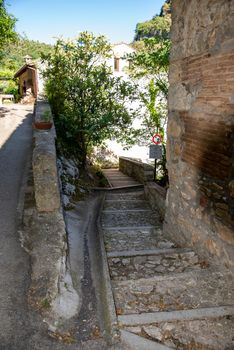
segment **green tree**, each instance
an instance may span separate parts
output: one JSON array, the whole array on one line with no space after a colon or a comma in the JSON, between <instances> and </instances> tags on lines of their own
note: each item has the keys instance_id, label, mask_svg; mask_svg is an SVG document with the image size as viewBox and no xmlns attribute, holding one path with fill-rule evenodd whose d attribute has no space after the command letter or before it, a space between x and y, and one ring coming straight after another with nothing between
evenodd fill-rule
<instances>
[{"instance_id":1,"label":"green tree","mask_svg":"<svg viewBox=\"0 0 234 350\"><path fill-rule=\"evenodd\" d=\"M159 15L155 15L152 19L144 22L139 23L136 25L134 42L135 41L139 41L145 38L157 37L161 37L168 40L169 36L171 23L171 0L166 0L163 6L162 7Z\"/></svg>"},{"instance_id":2,"label":"green tree","mask_svg":"<svg viewBox=\"0 0 234 350\"><path fill-rule=\"evenodd\" d=\"M91 33L83 32L73 41L58 40L53 54L50 54L44 57L48 67L45 72L45 76L47 80L46 89L53 113L54 113L58 136L69 151L76 154L81 160L83 167L85 167L87 154L89 150L92 146L101 144L104 140L114 136L117 137L126 133L128 127L137 113L128 107L135 98L134 94L135 86L127 82L113 76L111 70L104 61L110 56L111 46L103 36L96 37Z\"/></svg>"},{"instance_id":3,"label":"green tree","mask_svg":"<svg viewBox=\"0 0 234 350\"><path fill-rule=\"evenodd\" d=\"M5 6L5 2L4 0L0 0L0 38L1 36L0 45L0 59L3 50L9 43L15 41L17 37L17 35L15 31L15 26L16 18L12 15L8 13Z\"/></svg>"},{"instance_id":4,"label":"green tree","mask_svg":"<svg viewBox=\"0 0 234 350\"><path fill-rule=\"evenodd\" d=\"M9 69L14 73L25 63L23 58L27 55L30 55L34 61L35 60L40 59L42 54L47 54L53 51L53 46L51 45L28 39L26 36L18 36L16 41L7 45L2 53L1 67L5 69Z\"/></svg>"},{"instance_id":5,"label":"green tree","mask_svg":"<svg viewBox=\"0 0 234 350\"><path fill-rule=\"evenodd\" d=\"M161 10L160 16L157 15L150 21L143 22L144 32L140 32L144 38L135 42L136 51L128 56L131 62L130 69L130 75L134 78L138 79L143 78L144 86L143 92L140 92L140 98L147 110L144 116L143 121L144 128L138 132L143 138L144 136L143 132L146 133L152 132L152 127L158 133L160 133L163 140L164 140L164 129L166 122L167 96L168 94L168 77L169 61L170 47L171 43L168 37L170 26L171 17L170 16L170 1L166 1ZM140 36L138 23L136 31ZM162 29L165 28L166 36ZM152 27L154 34L152 34Z\"/></svg>"},{"instance_id":6,"label":"green tree","mask_svg":"<svg viewBox=\"0 0 234 350\"><path fill-rule=\"evenodd\" d=\"M130 71L131 77L142 80L141 87L140 98L146 110L142 119L142 128L133 132L133 137L140 142L145 139L150 140L154 133L159 133L163 141L164 155L160 165L164 185L167 181L167 176L165 152L165 137L164 132L167 120L167 106L168 84L168 78L169 58L171 42L169 37L171 21L170 8L170 0L166 0L159 15L154 16L151 20L136 24L136 31L135 40L133 44L137 52L127 56L131 61Z\"/></svg>"}]
</instances>

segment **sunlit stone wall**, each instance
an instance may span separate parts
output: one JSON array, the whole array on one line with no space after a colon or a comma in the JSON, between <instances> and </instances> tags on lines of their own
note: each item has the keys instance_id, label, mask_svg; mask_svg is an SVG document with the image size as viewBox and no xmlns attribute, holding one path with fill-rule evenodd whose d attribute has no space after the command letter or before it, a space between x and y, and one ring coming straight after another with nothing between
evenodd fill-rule
<instances>
[{"instance_id":1,"label":"sunlit stone wall","mask_svg":"<svg viewBox=\"0 0 234 350\"><path fill-rule=\"evenodd\" d=\"M225 265L234 270L234 0L173 0L172 11L172 46L170 68L170 73L168 139L167 154L170 185L168 193L166 214L164 228L180 244L186 243L194 247L204 257Z\"/></svg>"}]
</instances>

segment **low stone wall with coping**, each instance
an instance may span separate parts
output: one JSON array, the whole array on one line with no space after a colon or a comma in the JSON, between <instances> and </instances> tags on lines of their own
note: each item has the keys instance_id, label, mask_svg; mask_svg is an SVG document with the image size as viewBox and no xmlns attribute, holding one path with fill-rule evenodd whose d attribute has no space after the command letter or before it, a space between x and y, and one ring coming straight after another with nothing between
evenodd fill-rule
<instances>
[{"instance_id":1,"label":"low stone wall with coping","mask_svg":"<svg viewBox=\"0 0 234 350\"><path fill-rule=\"evenodd\" d=\"M151 165L144 163L139 160L132 158L123 157L119 157L119 170L125 174L133 178L141 183L144 183L149 181L153 181L154 171L153 167Z\"/></svg>"},{"instance_id":2,"label":"low stone wall with coping","mask_svg":"<svg viewBox=\"0 0 234 350\"><path fill-rule=\"evenodd\" d=\"M22 243L24 247L30 255L32 263L31 282L29 293L30 304L42 311L48 324L54 328L57 321L61 317L65 319L74 316L78 310L79 298L73 287L67 264L67 238L65 225L60 197L60 189L57 168L57 160L55 142L56 135L54 126L49 130L40 130L34 129L34 144L32 160L32 173L31 180L33 184L33 190L31 194L31 200L27 200L27 193L25 199L23 226ZM50 112L50 106L43 96L39 96L34 107L34 121L40 121L45 110Z\"/></svg>"},{"instance_id":3,"label":"low stone wall with coping","mask_svg":"<svg viewBox=\"0 0 234 350\"><path fill-rule=\"evenodd\" d=\"M57 159L56 154L55 141L56 135L54 127L46 131L41 131L34 129L34 139L33 162L33 171L34 183L35 197L36 205L38 212L53 212L60 209L61 204L60 199L60 194L57 170ZM50 107L47 101L43 97L39 97L35 105L34 112L34 118L37 122L41 120L42 116L45 111L50 111Z\"/></svg>"}]
</instances>

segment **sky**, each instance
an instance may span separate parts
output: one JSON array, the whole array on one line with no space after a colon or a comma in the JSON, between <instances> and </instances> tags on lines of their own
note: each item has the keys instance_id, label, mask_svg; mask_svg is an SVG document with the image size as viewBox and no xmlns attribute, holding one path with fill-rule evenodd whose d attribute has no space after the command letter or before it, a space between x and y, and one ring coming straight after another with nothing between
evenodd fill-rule
<instances>
[{"instance_id":1,"label":"sky","mask_svg":"<svg viewBox=\"0 0 234 350\"><path fill-rule=\"evenodd\" d=\"M80 32L86 30L93 32L95 35L104 34L112 43L123 42L129 43L133 40L136 24L152 18L155 14L159 14L162 4L163 6L164 0L6 0L7 8L8 12L14 15L18 20L16 26L16 30L21 34L25 33L29 39L37 40L48 43L55 43L54 37L74 38Z\"/></svg>"}]
</instances>

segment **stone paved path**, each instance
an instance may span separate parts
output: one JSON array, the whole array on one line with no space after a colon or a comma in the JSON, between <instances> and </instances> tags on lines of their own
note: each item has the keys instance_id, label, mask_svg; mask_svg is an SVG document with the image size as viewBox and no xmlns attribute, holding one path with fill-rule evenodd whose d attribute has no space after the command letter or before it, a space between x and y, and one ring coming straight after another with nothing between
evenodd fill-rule
<instances>
[{"instance_id":1,"label":"stone paved path","mask_svg":"<svg viewBox=\"0 0 234 350\"><path fill-rule=\"evenodd\" d=\"M206 261L200 260L193 250L183 247L178 247L162 234L162 225L157 212L152 211L144 196L144 190L135 188L129 189L124 189L107 193L102 210L101 223L104 236L104 241L108 262L117 319L122 338L133 349L148 349L215 350L229 350L234 349L234 289L233 276L226 271L218 271L209 266ZM125 186L134 184L132 180L116 170L110 170L104 173L113 187L119 187L122 180Z\"/></svg>"}]
</instances>

